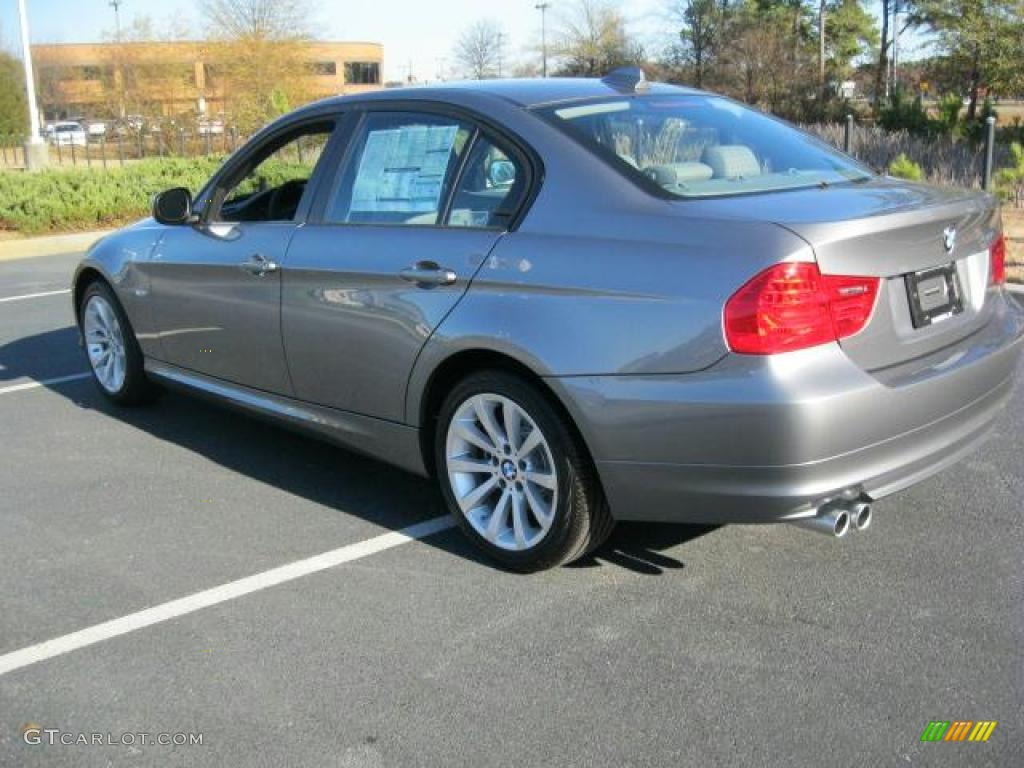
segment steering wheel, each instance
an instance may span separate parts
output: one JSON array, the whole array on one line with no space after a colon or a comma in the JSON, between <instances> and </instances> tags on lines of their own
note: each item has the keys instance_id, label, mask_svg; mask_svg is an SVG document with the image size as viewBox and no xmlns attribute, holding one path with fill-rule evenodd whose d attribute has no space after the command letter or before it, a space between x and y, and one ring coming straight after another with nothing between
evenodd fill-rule
<instances>
[{"instance_id":1,"label":"steering wheel","mask_svg":"<svg viewBox=\"0 0 1024 768\"><path fill-rule=\"evenodd\" d=\"M302 196L306 183L305 179L292 179L275 188L271 193L267 206L268 220L272 221L287 220L293 218Z\"/></svg>"}]
</instances>

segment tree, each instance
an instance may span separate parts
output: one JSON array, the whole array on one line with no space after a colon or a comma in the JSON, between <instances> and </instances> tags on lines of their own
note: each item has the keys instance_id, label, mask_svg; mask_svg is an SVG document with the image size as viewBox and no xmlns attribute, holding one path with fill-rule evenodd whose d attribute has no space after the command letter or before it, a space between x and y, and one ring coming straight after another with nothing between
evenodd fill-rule
<instances>
[{"instance_id":1,"label":"tree","mask_svg":"<svg viewBox=\"0 0 1024 768\"><path fill-rule=\"evenodd\" d=\"M853 61L859 56L873 54L879 43L879 31L874 19L870 13L866 11L859 0L833 0L828 4L825 28L826 75L837 81L851 76Z\"/></svg>"},{"instance_id":2,"label":"tree","mask_svg":"<svg viewBox=\"0 0 1024 768\"><path fill-rule=\"evenodd\" d=\"M1024 5L1020 0L917 0L911 8L909 23L923 26L935 34L939 50L945 54L949 64L960 76L960 81L968 96L967 121L977 119L979 98L982 86L993 92L1012 93L1021 88L1024 81Z\"/></svg>"},{"instance_id":3,"label":"tree","mask_svg":"<svg viewBox=\"0 0 1024 768\"><path fill-rule=\"evenodd\" d=\"M888 76L888 49L890 44L889 33L889 25L891 13L890 0L881 0L881 18L882 22L880 43L875 76L875 81L872 99L874 110L878 111L881 104L885 80Z\"/></svg>"},{"instance_id":4,"label":"tree","mask_svg":"<svg viewBox=\"0 0 1024 768\"><path fill-rule=\"evenodd\" d=\"M614 69L632 64L640 64L644 58L642 47L628 36L624 17L609 0L576 0L571 9L563 14L554 49L563 62L559 73L565 75L591 77L602 76Z\"/></svg>"},{"instance_id":5,"label":"tree","mask_svg":"<svg viewBox=\"0 0 1024 768\"><path fill-rule=\"evenodd\" d=\"M300 103L308 99L308 66L303 56L303 49L312 37L311 26L312 9L309 0L206 0L200 5L207 29L207 37L218 44L208 53L213 78L222 90L231 121L244 132L252 130L279 113L281 104Z\"/></svg>"},{"instance_id":6,"label":"tree","mask_svg":"<svg viewBox=\"0 0 1024 768\"><path fill-rule=\"evenodd\" d=\"M505 34L500 24L492 20L484 19L476 22L466 28L458 38L453 53L457 65L465 76L474 79L483 79L500 74Z\"/></svg>"},{"instance_id":7,"label":"tree","mask_svg":"<svg viewBox=\"0 0 1024 768\"><path fill-rule=\"evenodd\" d=\"M749 104L764 104L771 112L779 112L793 100L791 96L804 85L793 71L794 57L791 36L793 28L791 14L784 7L762 8L755 2L747 2L736 14L729 25L728 44L723 46L721 53L722 74L734 91L739 85L739 96Z\"/></svg>"},{"instance_id":8,"label":"tree","mask_svg":"<svg viewBox=\"0 0 1024 768\"><path fill-rule=\"evenodd\" d=\"M231 40L282 41L304 41L311 38L311 5L305 0L207 0L201 4L201 11L210 30L219 38Z\"/></svg>"},{"instance_id":9,"label":"tree","mask_svg":"<svg viewBox=\"0 0 1024 768\"><path fill-rule=\"evenodd\" d=\"M22 141L27 134L28 120L22 62L4 51L0 51L0 137Z\"/></svg>"},{"instance_id":10,"label":"tree","mask_svg":"<svg viewBox=\"0 0 1024 768\"><path fill-rule=\"evenodd\" d=\"M180 20L169 20L164 31L158 33L150 16L134 16L131 23L117 32L108 29L103 35L109 46L107 62L101 69L99 78L103 91L104 104L100 108L105 117L123 117L127 115L141 115L153 121L163 119L160 102L171 103L187 101L191 94L190 82L194 74L190 66L169 62L165 52L151 45L154 41L169 42L184 40L190 35ZM46 88L47 97L53 97L48 82Z\"/></svg>"},{"instance_id":11,"label":"tree","mask_svg":"<svg viewBox=\"0 0 1024 768\"><path fill-rule=\"evenodd\" d=\"M729 0L676 0L670 9L673 16L682 24L679 34L681 45L681 58L692 66L693 85L699 88L703 87L708 69L713 63L719 38L728 21Z\"/></svg>"}]
</instances>

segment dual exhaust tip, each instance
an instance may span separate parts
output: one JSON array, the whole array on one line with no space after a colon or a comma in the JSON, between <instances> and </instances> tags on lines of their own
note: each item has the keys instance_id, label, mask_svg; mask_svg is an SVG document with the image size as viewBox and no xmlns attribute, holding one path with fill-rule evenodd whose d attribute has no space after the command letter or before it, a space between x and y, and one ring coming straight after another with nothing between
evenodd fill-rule
<instances>
[{"instance_id":1,"label":"dual exhaust tip","mask_svg":"<svg viewBox=\"0 0 1024 768\"><path fill-rule=\"evenodd\" d=\"M832 502L820 508L815 516L796 520L795 523L810 530L837 538L842 538L851 530L864 531L870 526L872 518L871 504L861 500Z\"/></svg>"}]
</instances>

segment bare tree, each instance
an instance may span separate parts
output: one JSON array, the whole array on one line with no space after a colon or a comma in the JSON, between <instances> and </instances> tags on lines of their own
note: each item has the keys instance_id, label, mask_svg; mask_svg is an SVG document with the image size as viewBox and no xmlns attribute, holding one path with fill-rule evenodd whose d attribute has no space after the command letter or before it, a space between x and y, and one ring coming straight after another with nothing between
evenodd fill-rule
<instances>
[{"instance_id":1,"label":"bare tree","mask_svg":"<svg viewBox=\"0 0 1024 768\"><path fill-rule=\"evenodd\" d=\"M159 122L177 112L189 111L183 106L193 102L194 66L188 61L190 57L175 53L167 44L183 42L191 36L187 26L181 18L168 17L158 27L147 14L134 17L128 25L103 31L103 37L108 44L104 62L97 73L103 96L103 103L95 106L98 116L124 118L127 114L140 115L152 122Z\"/></svg>"},{"instance_id":2,"label":"bare tree","mask_svg":"<svg viewBox=\"0 0 1024 768\"><path fill-rule=\"evenodd\" d=\"M609 0L578 0L562 14L561 25L554 50L563 60L562 73L577 76L594 76L603 75L615 68L640 62L643 58L642 48L629 37L623 15Z\"/></svg>"},{"instance_id":3,"label":"bare tree","mask_svg":"<svg viewBox=\"0 0 1024 768\"><path fill-rule=\"evenodd\" d=\"M209 54L211 80L222 93L231 121L245 132L309 98L308 64L303 57L305 44L311 39L312 9L310 0L204 0L201 5L208 38L216 42Z\"/></svg>"},{"instance_id":4,"label":"bare tree","mask_svg":"<svg viewBox=\"0 0 1024 768\"><path fill-rule=\"evenodd\" d=\"M505 37L502 26L496 21L484 19L477 21L465 29L457 40L453 53L457 66L464 76L476 79L483 79L500 74Z\"/></svg>"},{"instance_id":5,"label":"bare tree","mask_svg":"<svg viewBox=\"0 0 1024 768\"><path fill-rule=\"evenodd\" d=\"M303 40L311 37L311 3L306 0L206 0L200 4L201 12L206 21L209 33L217 38L278 41Z\"/></svg>"}]
</instances>

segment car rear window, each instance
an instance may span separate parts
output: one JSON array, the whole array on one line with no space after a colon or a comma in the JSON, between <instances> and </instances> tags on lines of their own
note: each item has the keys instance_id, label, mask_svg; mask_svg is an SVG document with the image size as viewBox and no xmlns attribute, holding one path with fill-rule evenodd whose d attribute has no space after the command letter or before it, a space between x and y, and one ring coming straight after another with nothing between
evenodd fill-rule
<instances>
[{"instance_id":1,"label":"car rear window","mask_svg":"<svg viewBox=\"0 0 1024 768\"><path fill-rule=\"evenodd\" d=\"M628 96L548 106L538 112L635 180L668 196L684 198L720 196L784 190L856 181L870 177L872 172L803 132L728 99L701 94L682 94L669 96Z\"/></svg>"}]
</instances>

